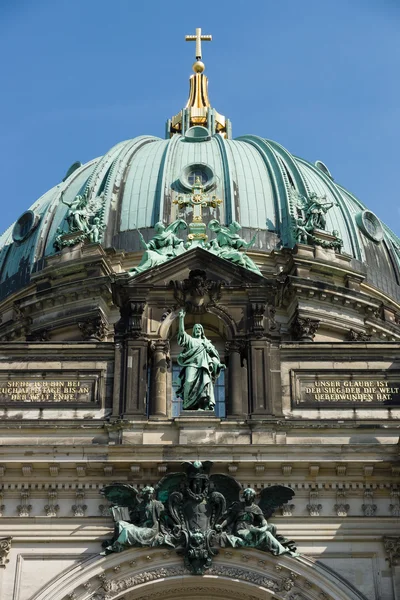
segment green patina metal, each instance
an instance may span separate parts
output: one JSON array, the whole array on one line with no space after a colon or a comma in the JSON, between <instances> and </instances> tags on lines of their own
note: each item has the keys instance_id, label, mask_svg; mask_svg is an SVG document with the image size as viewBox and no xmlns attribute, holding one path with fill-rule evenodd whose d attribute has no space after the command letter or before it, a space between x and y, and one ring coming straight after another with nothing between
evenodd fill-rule
<instances>
[{"instance_id":1,"label":"green patina metal","mask_svg":"<svg viewBox=\"0 0 400 600\"><path fill-rule=\"evenodd\" d=\"M180 383L176 393L183 401L182 406L184 410L214 410L215 404L214 391L213 387L216 380L225 366L221 362L218 352L212 343L205 336L203 327L199 323L193 326L192 337L185 332L184 325L185 312L182 308L179 313L179 327L177 340L179 345L184 348L178 357L178 363L182 368L179 375Z\"/></svg>"},{"instance_id":2,"label":"green patina metal","mask_svg":"<svg viewBox=\"0 0 400 600\"><path fill-rule=\"evenodd\" d=\"M66 215L66 220L68 228L67 232L60 228L58 228L56 237L53 244L58 251L65 247L72 246L78 243L86 240L93 243L99 243L106 227L104 220L105 206L104 192L90 200L89 198L90 188L86 187L82 194L78 194L71 202L65 201L62 191L60 201L68 207L68 211Z\"/></svg>"},{"instance_id":3,"label":"green patina metal","mask_svg":"<svg viewBox=\"0 0 400 600\"><path fill-rule=\"evenodd\" d=\"M299 214L291 193L292 189L307 198L312 191L333 205L326 214L326 232L339 232L333 240L321 239L321 247L328 243L365 264L369 263L368 254L370 244L374 244L374 252L381 264L388 264L386 277L390 277L390 260L400 269L399 238L383 225L384 236L381 243L370 242L356 222L356 215L366 208L364 204L311 163L292 155L278 144L256 136L244 136L236 140L226 139L218 135L211 135L211 139L190 142L177 133L168 141L146 135L119 143L103 156L74 170L66 180L46 193L29 207L40 219L37 226L31 234L17 244L12 237L13 225L0 237L0 295L4 296L18 289L28 282L31 271L44 263L43 259L65 246L82 241L94 241L126 251L138 251L136 228L148 235L147 231L160 221L167 223L177 217L173 203L184 191L177 186L182 173L193 165L203 164L214 173L214 187L206 192L222 200L211 215L209 209L203 211L205 226L216 217L220 223L228 224L238 220L244 230L246 241L259 229L256 246L259 251L265 248L266 232L273 232L276 245L268 248L293 247L300 239L305 240L305 233L300 228L305 227L304 214ZM87 189L89 202L103 194L104 217L93 213L80 229L71 230L81 215L72 216L73 202ZM317 244L319 236L307 229L307 243ZM392 252L391 259L387 257L388 248ZM378 276L376 286L382 280Z\"/></svg>"},{"instance_id":4,"label":"green patina metal","mask_svg":"<svg viewBox=\"0 0 400 600\"><path fill-rule=\"evenodd\" d=\"M242 228L238 222L234 221L227 227L220 224L218 220L212 220L209 224L209 228L216 233L216 238L209 243L208 250L227 260L256 273L262 275L259 269L252 259L246 254L244 250L250 248L254 243L257 235L256 233L248 243L236 233Z\"/></svg>"},{"instance_id":5,"label":"green patina metal","mask_svg":"<svg viewBox=\"0 0 400 600\"><path fill-rule=\"evenodd\" d=\"M314 192L310 192L308 196L303 196L293 189L292 194L292 198L297 210L302 212L303 217L296 217L294 231L297 243L307 244L320 246L324 248L332 248L340 253L344 242L339 236L339 231L333 230L331 234L325 235L326 227L326 217L327 213L337 203L331 202L327 202L326 196L320 197Z\"/></svg>"},{"instance_id":6,"label":"green patina metal","mask_svg":"<svg viewBox=\"0 0 400 600\"><path fill-rule=\"evenodd\" d=\"M141 261L139 265L131 270L133 276L152 268L158 266L175 257L185 252L184 241L176 236L176 232L182 229L186 229L187 225L184 220L178 219L166 227L161 221L155 225L156 235L151 239L149 243L146 243L141 233L138 232L145 251Z\"/></svg>"}]
</instances>

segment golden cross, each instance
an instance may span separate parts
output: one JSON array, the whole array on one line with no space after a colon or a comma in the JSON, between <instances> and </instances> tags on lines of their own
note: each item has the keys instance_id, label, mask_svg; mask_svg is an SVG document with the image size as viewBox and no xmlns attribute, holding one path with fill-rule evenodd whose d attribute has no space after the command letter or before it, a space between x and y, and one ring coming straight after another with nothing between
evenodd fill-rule
<instances>
[{"instance_id":1,"label":"golden cross","mask_svg":"<svg viewBox=\"0 0 400 600\"><path fill-rule=\"evenodd\" d=\"M196 34L194 35L186 35L185 38L186 41L195 41L196 43L196 60L201 60L202 56L201 47L201 41L212 41L212 35L202 35L201 32L201 28L196 28Z\"/></svg>"},{"instance_id":2,"label":"golden cross","mask_svg":"<svg viewBox=\"0 0 400 600\"><path fill-rule=\"evenodd\" d=\"M180 209L191 206L193 210L192 217L192 223L189 223L189 231L188 240L207 240L206 227L202 220L202 208L208 206L215 208L223 202L214 195L210 197L203 192L204 187L201 181L200 177L196 177L192 189L192 195L179 196L173 202L173 204L177 204Z\"/></svg>"}]
</instances>

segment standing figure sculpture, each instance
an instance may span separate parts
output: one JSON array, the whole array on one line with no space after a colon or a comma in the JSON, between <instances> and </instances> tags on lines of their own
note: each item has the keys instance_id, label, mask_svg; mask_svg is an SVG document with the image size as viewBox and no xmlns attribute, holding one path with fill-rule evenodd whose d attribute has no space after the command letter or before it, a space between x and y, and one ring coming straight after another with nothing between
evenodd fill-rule
<instances>
[{"instance_id":1,"label":"standing figure sculpture","mask_svg":"<svg viewBox=\"0 0 400 600\"><path fill-rule=\"evenodd\" d=\"M177 339L179 345L183 347L183 351L178 356L178 363L182 368L179 375L180 383L176 393L178 397L183 398L183 410L213 410L215 405L214 391L213 386L216 380L225 366L221 362L218 352L214 346L205 336L203 327L199 324L194 324L191 336L184 331L184 324L185 312L182 308L179 313L179 327Z\"/></svg>"},{"instance_id":2,"label":"standing figure sculpture","mask_svg":"<svg viewBox=\"0 0 400 600\"><path fill-rule=\"evenodd\" d=\"M309 197L308 204L306 208L306 229L310 231L316 229L325 230L326 226L326 213L336 204L333 202L326 202L326 195L322 197L318 197L315 192L310 192Z\"/></svg>"},{"instance_id":3,"label":"standing figure sculpture","mask_svg":"<svg viewBox=\"0 0 400 600\"><path fill-rule=\"evenodd\" d=\"M74 198L72 202L67 202L64 198L64 192L61 193L61 202L67 206L69 210L68 210L66 219L68 223L69 232L79 231L86 232L89 230L88 219L88 202L87 198L88 190L83 194L79 194Z\"/></svg>"},{"instance_id":4,"label":"standing figure sculpture","mask_svg":"<svg viewBox=\"0 0 400 600\"><path fill-rule=\"evenodd\" d=\"M131 269L132 276L159 265L180 254L185 251L184 241L176 236L178 230L187 228L186 222L182 219L178 219L166 227L161 221L154 225L155 235L147 244L139 231L138 231L141 243L145 250L141 261L137 267Z\"/></svg>"}]
</instances>

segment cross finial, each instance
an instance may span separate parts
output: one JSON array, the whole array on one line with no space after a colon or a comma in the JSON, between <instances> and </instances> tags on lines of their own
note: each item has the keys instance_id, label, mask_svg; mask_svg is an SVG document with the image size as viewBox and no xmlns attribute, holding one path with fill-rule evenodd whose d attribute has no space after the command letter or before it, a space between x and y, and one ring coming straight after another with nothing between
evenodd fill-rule
<instances>
[{"instance_id":1,"label":"cross finial","mask_svg":"<svg viewBox=\"0 0 400 600\"><path fill-rule=\"evenodd\" d=\"M196 28L196 34L194 35L186 35L185 38L186 41L195 41L196 43L196 60L200 61L202 57L201 45L201 41L212 41L212 35L202 35L201 32L201 28Z\"/></svg>"}]
</instances>

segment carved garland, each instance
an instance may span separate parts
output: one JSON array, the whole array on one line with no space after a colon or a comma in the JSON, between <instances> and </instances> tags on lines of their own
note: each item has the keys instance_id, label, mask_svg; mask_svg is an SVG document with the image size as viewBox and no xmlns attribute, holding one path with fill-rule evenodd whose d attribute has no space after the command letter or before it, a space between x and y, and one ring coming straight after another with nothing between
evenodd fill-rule
<instances>
[{"instance_id":1,"label":"carved garland","mask_svg":"<svg viewBox=\"0 0 400 600\"><path fill-rule=\"evenodd\" d=\"M108 579L104 572L98 576L102 583L99 587L95 589L89 597L92 600L111 600L117 595L122 592L127 591L136 586L166 578L175 577L182 577L190 573L184 566L168 566L144 571L135 575L121 579ZM215 565L209 569L208 574L214 576L219 576L234 580L238 580L255 585L261 588L277 593L285 593L293 590L298 574L292 573L288 576L281 577L276 579L251 570L234 566L219 565ZM298 592L289 597L293 600L303 600L304 596ZM76 591L64 598L79 598ZM83 586L87 591L94 581L85 583ZM256 597L246 596L249 600ZM117 566L113 571L118 571ZM222 590L215 590L219 593ZM142 597L149 597L147 594ZM185 592L189 591L185 587ZM154 597L157 597L157 591Z\"/></svg>"}]
</instances>

